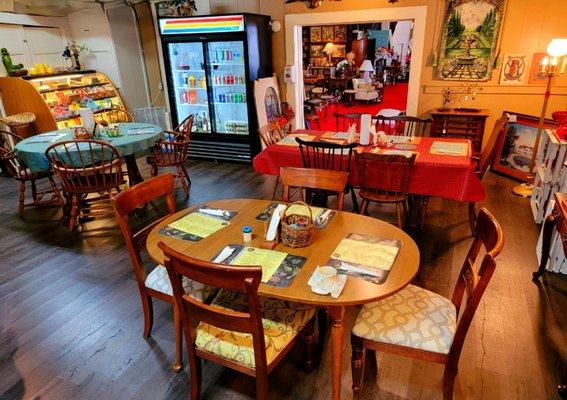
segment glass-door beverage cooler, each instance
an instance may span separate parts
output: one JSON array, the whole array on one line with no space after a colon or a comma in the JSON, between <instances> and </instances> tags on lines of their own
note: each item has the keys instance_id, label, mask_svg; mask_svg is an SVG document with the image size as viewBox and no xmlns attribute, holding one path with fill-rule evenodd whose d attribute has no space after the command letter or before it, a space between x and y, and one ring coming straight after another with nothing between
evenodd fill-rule
<instances>
[{"instance_id":1,"label":"glass-door beverage cooler","mask_svg":"<svg viewBox=\"0 0 567 400\"><path fill-rule=\"evenodd\" d=\"M253 96L253 80L272 75L270 19L266 16L251 14L232 15L191 17L160 18L159 22L172 123L174 127L190 115L195 116L190 147L190 157L248 162L261 149L257 132L258 126Z\"/></svg>"}]
</instances>

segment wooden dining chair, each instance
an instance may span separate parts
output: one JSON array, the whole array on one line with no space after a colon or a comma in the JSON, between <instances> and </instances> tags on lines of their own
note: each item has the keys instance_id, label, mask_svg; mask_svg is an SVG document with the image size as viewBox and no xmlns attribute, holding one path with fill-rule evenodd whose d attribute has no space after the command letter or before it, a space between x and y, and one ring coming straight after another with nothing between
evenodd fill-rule
<instances>
[{"instance_id":1,"label":"wooden dining chair","mask_svg":"<svg viewBox=\"0 0 567 400\"><path fill-rule=\"evenodd\" d=\"M369 202L373 202L396 205L397 225L400 229L404 228L405 222L409 215L408 210L408 191L409 181L416 156L414 153L410 158L403 155L390 155L370 153L355 153L356 162L359 176L359 194L362 199L360 214L366 214Z\"/></svg>"},{"instance_id":2,"label":"wooden dining chair","mask_svg":"<svg viewBox=\"0 0 567 400\"><path fill-rule=\"evenodd\" d=\"M121 192L112 199L112 203L117 221L120 227L129 253L141 298L144 320L143 335L145 339L150 336L153 324L153 298L173 304L173 296L172 287L164 265L157 265L147 273L144 267L143 257L146 247L147 236L157 224L176 212L173 196L174 182L174 175L167 173L144 181ZM215 290L200 283L183 278L182 286L185 293L200 301L205 301L214 294ZM182 331L181 320L174 307L173 312L175 339L175 361L172 367L175 372L179 372L183 369L182 360ZM148 208L155 202L164 197L166 201L167 211L165 216L156 216L148 221L147 216L149 212ZM139 219L143 219L144 224L137 223Z\"/></svg>"},{"instance_id":3,"label":"wooden dining chair","mask_svg":"<svg viewBox=\"0 0 567 400\"><path fill-rule=\"evenodd\" d=\"M174 301L183 325L190 366L191 400L200 399L202 373L201 368L201 359L208 360L246 374L256 378L256 399L266 399L268 392L268 375L293 347L299 337L303 336L305 347L305 367L310 370L313 366L314 336L314 321L315 309L310 306L287 302L278 299L259 297L258 290L262 275L262 268L258 266L229 266L196 259L179 252L161 242L157 244L165 254L165 266L172 284ZM197 301L182 291L182 278L186 278L213 287L218 287L220 291L210 305Z\"/></svg>"},{"instance_id":4,"label":"wooden dining chair","mask_svg":"<svg viewBox=\"0 0 567 400\"><path fill-rule=\"evenodd\" d=\"M63 205L64 203L59 190L53 178L53 171L50 169L45 171L33 172L18 158L12 147L23 139L16 134L9 131L0 130L0 161L5 163L8 167L13 177L19 184L19 202L18 213L20 217L24 218L24 208L30 206L36 206ZM46 179L49 184L49 189L38 191L37 182ZM26 204L26 187L28 182L30 184L32 193L32 201Z\"/></svg>"},{"instance_id":5,"label":"wooden dining chair","mask_svg":"<svg viewBox=\"0 0 567 400\"><path fill-rule=\"evenodd\" d=\"M61 182L63 191L67 198L69 212L69 228L72 232L80 216L82 200L90 194L106 194L90 200L106 200L106 196L112 199L113 191L120 192L120 185L125 183L123 175L121 158L116 148L104 141L90 140L71 140L52 144L46 149L45 154ZM89 216L94 215L94 211L104 211L104 206L98 207L93 204L89 209Z\"/></svg>"},{"instance_id":6,"label":"wooden dining chair","mask_svg":"<svg viewBox=\"0 0 567 400\"><path fill-rule=\"evenodd\" d=\"M505 114L497 120L496 120L492 131L479 157L474 156L473 159L476 162L475 173L479 178L481 180L496 157L497 147L502 135L506 135L506 127L509 119L509 115ZM469 202L468 208L469 210L469 221L471 232L475 235L476 206L476 202Z\"/></svg>"},{"instance_id":7,"label":"wooden dining chair","mask_svg":"<svg viewBox=\"0 0 567 400\"><path fill-rule=\"evenodd\" d=\"M352 123L356 125L357 133L359 130L361 113L343 113L333 112L333 116L335 120L336 128L337 132L346 132Z\"/></svg>"},{"instance_id":8,"label":"wooden dining chair","mask_svg":"<svg viewBox=\"0 0 567 400\"><path fill-rule=\"evenodd\" d=\"M429 130L432 120L430 119L423 119L416 117L404 115L394 116L389 117L380 115L372 117L372 120L375 125L376 132L383 131L388 135L395 135L415 137L429 136Z\"/></svg>"},{"instance_id":9,"label":"wooden dining chair","mask_svg":"<svg viewBox=\"0 0 567 400\"><path fill-rule=\"evenodd\" d=\"M273 121L259 128L258 131L261 140L264 146L267 147L278 142L280 140L285 137L284 133L277 123Z\"/></svg>"},{"instance_id":10,"label":"wooden dining chair","mask_svg":"<svg viewBox=\"0 0 567 400\"><path fill-rule=\"evenodd\" d=\"M134 118L132 114L125 109L116 107L112 107L110 108L105 108L97 110L93 112L94 118L96 123L105 126L109 124L133 122Z\"/></svg>"},{"instance_id":11,"label":"wooden dining chair","mask_svg":"<svg viewBox=\"0 0 567 400\"><path fill-rule=\"evenodd\" d=\"M282 202L290 202L290 188L298 188L303 201L303 189L313 189L322 190L338 194L337 210L343 210L344 194L348 179L349 173L341 171L336 171L323 169L307 168L281 167L280 172L283 187ZM312 201L307 201L310 205Z\"/></svg>"},{"instance_id":12,"label":"wooden dining chair","mask_svg":"<svg viewBox=\"0 0 567 400\"><path fill-rule=\"evenodd\" d=\"M351 169L353 149L357 148L357 143L343 144L319 141L305 141L300 138L295 138L299 145L304 168L314 168L341 171L349 173ZM355 212L358 212L358 201L353 186L347 185L344 191L350 191L354 209Z\"/></svg>"},{"instance_id":13,"label":"wooden dining chair","mask_svg":"<svg viewBox=\"0 0 567 400\"><path fill-rule=\"evenodd\" d=\"M383 300L363 305L354 325L351 336L352 355L351 362L354 399L361 397L366 349L385 352L437 363L444 364L443 391L443 400L452 400L454 381L457 374L460 354L469 328L479 303L496 267L495 259L502 250L504 242L503 232L497 220L488 210L482 208L479 213L476 226L478 235L474 238L460 273L451 300L435 293L411 284L394 295ZM486 252L477 266L478 256L482 245Z\"/></svg>"},{"instance_id":14,"label":"wooden dining chair","mask_svg":"<svg viewBox=\"0 0 567 400\"><path fill-rule=\"evenodd\" d=\"M151 150L151 154L146 159L147 163L151 166L151 175L155 177L158 173L159 168L175 167L178 173L174 174L187 196L189 196L189 187L191 184L191 180L185 165L187 161L189 152L189 146L193 122L193 115L191 115L178 126L176 131L165 131L167 138L158 140Z\"/></svg>"}]
</instances>

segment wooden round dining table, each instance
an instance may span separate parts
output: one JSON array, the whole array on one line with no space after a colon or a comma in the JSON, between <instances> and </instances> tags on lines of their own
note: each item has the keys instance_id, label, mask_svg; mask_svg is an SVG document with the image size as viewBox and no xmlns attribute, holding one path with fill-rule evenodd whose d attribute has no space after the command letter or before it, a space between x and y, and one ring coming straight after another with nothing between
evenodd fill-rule
<instances>
[{"instance_id":1,"label":"wooden round dining table","mask_svg":"<svg viewBox=\"0 0 567 400\"><path fill-rule=\"evenodd\" d=\"M280 242L274 249L281 252L306 257L306 262L288 287L281 288L262 283L258 291L260 296L275 298L327 308L331 321L332 361L332 399L340 399L343 338L343 319L346 306L363 304L382 299L392 295L404 288L416 275L420 261L420 254L416 243L403 231L391 224L371 217L341 211L336 214L324 229L316 230L313 241L309 246L301 248L291 248ZM253 228L253 241L246 246L260 247L264 241L265 222L255 219L272 202L268 200L244 199L230 199L209 201L196 207L185 209L165 219L152 230L147 239L147 248L150 256L155 262L163 263L164 255L158 246L158 242L163 242L179 251L203 260L211 260L227 245L242 244L243 238L242 229L245 224ZM348 276L342 294L336 299L328 295L320 295L313 292L307 282L317 266L326 264L336 247L349 233L354 233L386 239L400 240L402 244L397 257L385 281L379 285L354 276ZM158 233L160 229L190 212L205 205L209 207L237 212L228 226L197 242L180 239Z\"/></svg>"}]
</instances>

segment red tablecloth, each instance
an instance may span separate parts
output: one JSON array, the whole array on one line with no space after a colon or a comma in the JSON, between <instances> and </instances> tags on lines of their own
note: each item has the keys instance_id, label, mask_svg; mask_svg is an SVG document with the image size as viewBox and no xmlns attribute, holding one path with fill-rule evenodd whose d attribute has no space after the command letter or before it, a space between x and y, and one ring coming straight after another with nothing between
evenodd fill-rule
<instances>
[{"instance_id":1,"label":"red tablecloth","mask_svg":"<svg viewBox=\"0 0 567 400\"><path fill-rule=\"evenodd\" d=\"M479 179L474 173L475 165L470 156L461 156L430 154L430 147L434 141L469 142L469 154L471 154L470 141L463 139L457 139L422 137L416 148L417 155L409 184L409 193L440 197L460 201L473 202L482 201L485 196L485 191ZM280 167L302 167L303 164L299 147L274 144L265 149L253 159L253 168L259 173L278 176ZM353 164L351 170L350 183L356 187L358 179L353 156ZM294 133L305 133L319 137L326 132L299 130ZM369 151L373 148L367 145L363 151Z\"/></svg>"}]
</instances>

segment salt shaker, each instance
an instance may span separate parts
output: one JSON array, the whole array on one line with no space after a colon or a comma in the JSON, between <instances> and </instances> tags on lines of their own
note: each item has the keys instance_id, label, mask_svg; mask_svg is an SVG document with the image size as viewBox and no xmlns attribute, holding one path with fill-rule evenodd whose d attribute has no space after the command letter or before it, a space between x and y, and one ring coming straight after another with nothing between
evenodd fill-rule
<instances>
[{"instance_id":1,"label":"salt shaker","mask_svg":"<svg viewBox=\"0 0 567 400\"><path fill-rule=\"evenodd\" d=\"M252 228L249 226L247 225L242 228L243 236L243 240L244 244L250 244L252 240Z\"/></svg>"}]
</instances>

